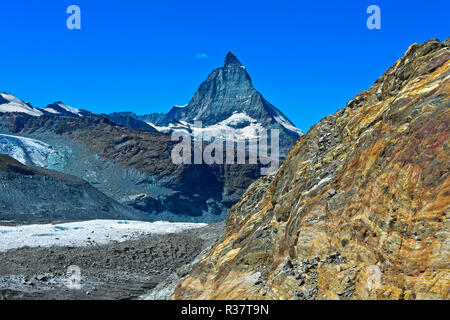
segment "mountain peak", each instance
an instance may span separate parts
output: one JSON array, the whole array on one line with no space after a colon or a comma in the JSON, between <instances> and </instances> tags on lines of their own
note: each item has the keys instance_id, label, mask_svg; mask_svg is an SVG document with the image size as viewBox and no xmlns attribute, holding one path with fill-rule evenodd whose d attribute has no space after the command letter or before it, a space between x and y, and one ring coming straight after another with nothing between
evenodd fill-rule
<instances>
[{"instance_id":1,"label":"mountain peak","mask_svg":"<svg viewBox=\"0 0 450 320\"><path fill-rule=\"evenodd\" d=\"M234 65L238 66L242 66L241 62L238 59L235 54L231 51L229 51L226 56L224 66Z\"/></svg>"}]
</instances>

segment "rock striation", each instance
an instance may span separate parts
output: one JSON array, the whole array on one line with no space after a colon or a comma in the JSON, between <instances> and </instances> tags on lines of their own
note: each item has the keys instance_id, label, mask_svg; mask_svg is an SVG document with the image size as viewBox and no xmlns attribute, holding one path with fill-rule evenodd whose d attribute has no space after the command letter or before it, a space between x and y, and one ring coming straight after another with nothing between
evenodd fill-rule
<instances>
[{"instance_id":1,"label":"rock striation","mask_svg":"<svg viewBox=\"0 0 450 320\"><path fill-rule=\"evenodd\" d=\"M402 57L378 79L372 87L360 93L341 110L323 119L298 140L275 176L262 178L251 185L242 198L228 213L226 233L176 288L171 299L448 299L450 272L449 208L450 204L450 54L448 43L433 39L421 44L413 44Z\"/></svg>"}]
</instances>

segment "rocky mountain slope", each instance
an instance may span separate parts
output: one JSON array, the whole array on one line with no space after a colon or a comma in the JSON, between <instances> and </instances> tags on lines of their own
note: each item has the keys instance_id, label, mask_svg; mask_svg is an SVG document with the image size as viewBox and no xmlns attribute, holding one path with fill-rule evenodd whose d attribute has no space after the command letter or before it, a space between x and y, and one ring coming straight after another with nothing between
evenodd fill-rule
<instances>
[{"instance_id":1,"label":"rocky mountain slope","mask_svg":"<svg viewBox=\"0 0 450 320\"><path fill-rule=\"evenodd\" d=\"M450 52L448 43L433 39L421 44L413 44L401 58L369 89L359 94L340 111L323 119L299 139L274 177L265 177L252 184L240 201L228 213L226 234L175 289L172 299L443 299L448 299L450 275L449 269L450 251L448 214L450 205Z\"/></svg>"},{"instance_id":2,"label":"rocky mountain slope","mask_svg":"<svg viewBox=\"0 0 450 320\"><path fill-rule=\"evenodd\" d=\"M260 169L258 165L243 164L217 165L175 165L171 158L171 150L175 143L168 134L134 129L119 125L105 118L100 119L46 116L34 117L29 115L8 113L0 117L0 131L8 135L0 135L0 150L21 159L28 159L27 155L33 151L28 145L26 149L18 142L33 141L45 147L38 155L48 155L44 158L34 157L47 168L76 176L83 179L113 199L148 214L150 219L159 219L171 221L184 221L203 222L220 221L224 219L227 209L237 202L247 187L260 176Z\"/></svg>"},{"instance_id":3,"label":"rocky mountain slope","mask_svg":"<svg viewBox=\"0 0 450 320\"><path fill-rule=\"evenodd\" d=\"M12 222L52 222L56 220L124 219L135 219L142 220L146 217L131 209L118 203L97 190L81 179L54 171L42 168L26 166L7 155L0 154L0 220Z\"/></svg>"}]
</instances>

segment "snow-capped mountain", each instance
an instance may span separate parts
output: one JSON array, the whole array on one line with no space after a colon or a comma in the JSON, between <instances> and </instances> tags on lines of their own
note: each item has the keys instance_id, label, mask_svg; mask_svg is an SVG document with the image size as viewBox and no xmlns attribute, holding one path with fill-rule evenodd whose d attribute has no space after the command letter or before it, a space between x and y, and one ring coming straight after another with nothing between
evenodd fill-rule
<instances>
[{"instance_id":1,"label":"snow-capped mountain","mask_svg":"<svg viewBox=\"0 0 450 320\"><path fill-rule=\"evenodd\" d=\"M228 118L215 124L204 127L195 127L194 125L182 120L159 126L147 121L147 123L160 132L169 133L173 131L183 131L192 134L196 129L196 135L201 135L203 137L220 137L225 140L228 139L235 141L249 139L256 139L259 133L264 129L263 125L253 118L244 113L235 112Z\"/></svg>"},{"instance_id":2,"label":"snow-capped mountain","mask_svg":"<svg viewBox=\"0 0 450 320\"><path fill-rule=\"evenodd\" d=\"M64 117L76 117L74 118L84 117L97 118L102 117L102 115L91 112L87 110L82 109L78 109L67 105L60 101L52 104L47 105L47 107L41 110L44 114L49 115Z\"/></svg>"},{"instance_id":3,"label":"snow-capped mountain","mask_svg":"<svg viewBox=\"0 0 450 320\"><path fill-rule=\"evenodd\" d=\"M167 133L176 130L192 132L194 121L201 121L203 131L219 134L223 137L246 138L256 135L258 130L265 129L280 129L280 147L285 154L303 132L299 129L278 109L271 104L254 88L250 77L246 69L231 51L226 55L223 67L214 70L200 86L189 103L185 106L174 106L164 118L156 117L157 122L146 121L147 123L159 131Z\"/></svg>"},{"instance_id":4,"label":"snow-capped mountain","mask_svg":"<svg viewBox=\"0 0 450 320\"><path fill-rule=\"evenodd\" d=\"M22 113L27 114L33 116L40 116L44 113L40 110L31 106L30 104L23 101L10 94L1 92L0 95L0 113Z\"/></svg>"},{"instance_id":5,"label":"snow-capped mountain","mask_svg":"<svg viewBox=\"0 0 450 320\"><path fill-rule=\"evenodd\" d=\"M9 93L0 92L0 113L20 113L35 117L39 117L43 115L53 116L68 117L73 117L78 118L84 116L94 118L98 118L102 116L102 115L91 112L87 110L79 109L69 106L60 101L48 105L44 108L38 108L34 107L29 103L22 100Z\"/></svg>"},{"instance_id":6,"label":"snow-capped mountain","mask_svg":"<svg viewBox=\"0 0 450 320\"><path fill-rule=\"evenodd\" d=\"M61 102L57 102L49 105L44 109L43 110L53 115L64 116L81 117L82 115L80 112L80 110L72 107L68 106Z\"/></svg>"}]
</instances>

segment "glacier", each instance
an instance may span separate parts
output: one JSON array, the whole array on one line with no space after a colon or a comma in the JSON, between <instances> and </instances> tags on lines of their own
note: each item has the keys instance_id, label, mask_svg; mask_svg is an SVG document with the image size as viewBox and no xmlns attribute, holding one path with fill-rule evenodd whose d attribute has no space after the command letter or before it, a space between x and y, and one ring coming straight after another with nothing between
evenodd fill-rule
<instances>
[{"instance_id":1,"label":"glacier","mask_svg":"<svg viewBox=\"0 0 450 320\"><path fill-rule=\"evenodd\" d=\"M18 161L25 165L29 165L43 167L48 167L48 160L50 156L56 154L56 150L52 146L41 141L24 137L2 134L0 134L0 153L7 154Z\"/></svg>"},{"instance_id":2,"label":"glacier","mask_svg":"<svg viewBox=\"0 0 450 320\"><path fill-rule=\"evenodd\" d=\"M69 246L82 247L90 245L105 244L135 239L144 235L153 234L159 235L173 233L178 233L187 230L204 227L206 223L174 223L162 221L150 222L123 220L92 220L88 221L55 224L37 224L13 226L0 226L0 252L23 247L34 247Z\"/></svg>"}]
</instances>

